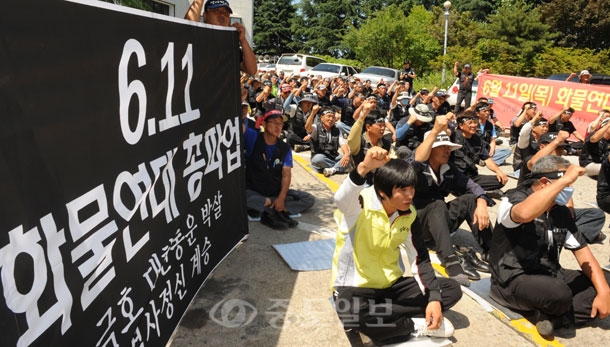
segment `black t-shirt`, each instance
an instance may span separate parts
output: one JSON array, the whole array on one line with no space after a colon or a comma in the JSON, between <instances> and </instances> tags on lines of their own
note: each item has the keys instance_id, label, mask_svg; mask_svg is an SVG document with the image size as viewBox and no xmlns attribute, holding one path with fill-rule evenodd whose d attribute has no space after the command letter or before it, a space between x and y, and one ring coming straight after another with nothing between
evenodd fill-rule
<instances>
[{"instance_id":1,"label":"black t-shirt","mask_svg":"<svg viewBox=\"0 0 610 347\"><path fill-rule=\"evenodd\" d=\"M484 142L478 134L474 134L471 138L464 137L462 132L460 129L456 129L452 135L452 142L462 145L462 147L452 152L452 158L456 167L467 175L472 178L478 175L478 169L477 164L479 160L485 160L490 157Z\"/></svg>"},{"instance_id":2,"label":"black t-shirt","mask_svg":"<svg viewBox=\"0 0 610 347\"><path fill-rule=\"evenodd\" d=\"M437 115L445 115L450 112L452 112L452 108L448 102L446 101L440 105L438 109L439 110L434 110L432 103L428 104L429 109Z\"/></svg>"},{"instance_id":3,"label":"black t-shirt","mask_svg":"<svg viewBox=\"0 0 610 347\"><path fill-rule=\"evenodd\" d=\"M570 134L577 130L571 121L562 122L560 118L559 117L552 125L549 121L549 127L548 132L555 132L555 133L561 130L566 131Z\"/></svg>"},{"instance_id":4,"label":"black t-shirt","mask_svg":"<svg viewBox=\"0 0 610 347\"><path fill-rule=\"evenodd\" d=\"M592 162L597 163L601 163L610 151L610 141L604 138L597 142L593 144L590 140L594 133L591 133L585 140L585 142L579 157L579 164L582 168L586 166Z\"/></svg>"}]
</instances>

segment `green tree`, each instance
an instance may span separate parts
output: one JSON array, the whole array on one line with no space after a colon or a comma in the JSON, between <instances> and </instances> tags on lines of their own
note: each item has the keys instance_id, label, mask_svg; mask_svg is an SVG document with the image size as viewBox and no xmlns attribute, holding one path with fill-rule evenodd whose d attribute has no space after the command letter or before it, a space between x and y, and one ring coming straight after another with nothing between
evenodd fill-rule
<instances>
[{"instance_id":1,"label":"green tree","mask_svg":"<svg viewBox=\"0 0 610 347\"><path fill-rule=\"evenodd\" d=\"M344 36L343 42L355 53L356 58L366 65L378 65L397 68L401 66L404 59L408 58L421 71L427 68L427 61L438 54L441 46L434 36L427 32L427 28L433 23L433 15L422 6L415 6L408 18L400 11L396 5L391 5L377 12L363 24L361 28L352 30Z\"/></svg>"},{"instance_id":2,"label":"green tree","mask_svg":"<svg viewBox=\"0 0 610 347\"><path fill-rule=\"evenodd\" d=\"M477 42L475 55L480 57L482 63L486 63L494 72L499 73L530 76L534 71L534 60L537 55L544 53L546 49L550 47L553 37L549 32L549 27L540 21L540 15L537 9L533 8L521 0L517 0L514 4L505 3L498 9L497 13L489 17L489 24L483 24L483 38Z\"/></svg>"},{"instance_id":3,"label":"green tree","mask_svg":"<svg viewBox=\"0 0 610 347\"><path fill-rule=\"evenodd\" d=\"M496 0L453 0L451 10L460 13L466 12L470 12L473 18L478 21L482 22L486 21L487 17L495 11L499 5L500 1ZM439 5L442 7L442 1Z\"/></svg>"},{"instance_id":4,"label":"green tree","mask_svg":"<svg viewBox=\"0 0 610 347\"><path fill-rule=\"evenodd\" d=\"M150 11L151 9L151 5L150 7L149 1L145 0L100 0L104 2L112 3L128 7Z\"/></svg>"},{"instance_id":5,"label":"green tree","mask_svg":"<svg viewBox=\"0 0 610 347\"><path fill-rule=\"evenodd\" d=\"M299 47L293 43L293 37L290 27L290 23L295 19L295 9L290 0L254 0L254 8L253 39L255 50L258 54L263 54L280 55L287 52L297 52Z\"/></svg>"},{"instance_id":6,"label":"green tree","mask_svg":"<svg viewBox=\"0 0 610 347\"><path fill-rule=\"evenodd\" d=\"M565 47L584 48L588 48L596 50L610 48L610 38L608 34L610 31L610 0L555 0L550 3L540 6L541 10L542 20L558 34L557 39L557 45Z\"/></svg>"},{"instance_id":7,"label":"green tree","mask_svg":"<svg viewBox=\"0 0 610 347\"><path fill-rule=\"evenodd\" d=\"M449 76L452 75L451 71L454 61L466 62L471 63L475 69L481 63L480 59L472 48L476 47L477 43L483 35L481 23L476 22L469 11L463 12L450 10L448 26L448 38L447 57L442 56L442 52L431 61L429 63L431 70L442 71L443 61L449 70ZM430 26L429 30L439 43L444 41L444 32L445 18L442 6L436 6L433 11L436 20L434 25Z\"/></svg>"},{"instance_id":8,"label":"green tree","mask_svg":"<svg viewBox=\"0 0 610 347\"><path fill-rule=\"evenodd\" d=\"M347 57L351 55L348 48L343 44L341 39L345 33L360 26L360 1L340 0L301 0L297 6L299 10L299 16L292 22L292 28L295 35L295 39L303 43L303 51L310 53L324 55L330 55L334 57Z\"/></svg>"}]
</instances>

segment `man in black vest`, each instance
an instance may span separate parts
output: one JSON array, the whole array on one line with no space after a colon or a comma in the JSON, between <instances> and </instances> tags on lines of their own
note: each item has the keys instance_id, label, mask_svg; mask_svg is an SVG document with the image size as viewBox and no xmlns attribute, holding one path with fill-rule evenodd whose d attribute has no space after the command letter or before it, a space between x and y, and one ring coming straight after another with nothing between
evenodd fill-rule
<instances>
[{"instance_id":1,"label":"man in black vest","mask_svg":"<svg viewBox=\"0 0 610 347\"><path fill-rule=\"evenodd\" d=\"M275 229L284 229L296 226L298 223L290 217L303 211L313 206L315 199L313 195L307 192L290 189L292 161L292 152L289 145L279 139L283 125L287 118L278 110L270 110L263 115L257 125L264 127L264 132L258 132L254 129L244 126L244 142L246 162L246 189L248 213L251 218L256 219L260 218L260 222Z\"/></svg>"},{"instance_id":2,"label":"man in black vest","mask_svg":"<svg viewBox=\"0 0 610 347\"><path fill-rule=\"evenodd\" d=\"M490 296L503 306L522 311L531 311L538 333L544 337L551 337L558 321L563 317L572 318L578 326L597 318L603 319L610 314L610 273L603 271L588 246L585 239L575 224L573 217L566 205L573 192L572 185L586 170L558 156L546 156L535 163L532 169L532 178L507 193L498 209L496 225L494 229L490 254L491 279ZM562 248L572 252L581 268L580 270L564 269L559 262Z\"/></svg>"},{"instance_id":3,"label":"man in black vest","mask_svg":"<svg viewBox=\"0 0 610 347\"><path fill-rule=\"evenodd\" d=\"M459 64L456 60L453 70L455 76L458 77L459 81L458 83L459 87L456 103L454 109L454 114L459 114L460 109L462 101L464 101L465 109L469 108L471 104L472 94L472 85L476 79L474 74L472 73L470 64L465 64L462 71L458 71Z\"/></svg>"},{"instance_id":4,"label":"man in black vest","mask_svg":"<svg viewBox=\"0 0 610 347\"><path fill-rule=\"evenodd\" d=\"M453 160L457 168L468 176L486 191L487 196L500 199L504 193L500 190L508 182L508 176L498 167L492 159L488 151L485 143L477 131L478 125L478 119L473 110L465 110L457 119L458 127L453 134L453 142L462 145L462 147L452 152ZM477 163L482 160L489 169L495 173L495 175L483 175L479 174Z\"/></svg>"},{"instance_id":5,"label":"man in black vest","mask_svg":"<svg viewBox=\"0 0 610 347\"><path fill-rule=\"evenodd\" d=\"M324 107L320 112L320 116L318 120L314 122L315 116L313 113L308 117L305 128L310 136L311 146L311 166L315 169L322 172L327 177L337 173L347 173L350 167L349 165L350 161L349 148L345 139L342 135L339 129L335 126L338 116L334 107ZM341 147L342 153L338 152Z\"/></svg>"}]
</instances>

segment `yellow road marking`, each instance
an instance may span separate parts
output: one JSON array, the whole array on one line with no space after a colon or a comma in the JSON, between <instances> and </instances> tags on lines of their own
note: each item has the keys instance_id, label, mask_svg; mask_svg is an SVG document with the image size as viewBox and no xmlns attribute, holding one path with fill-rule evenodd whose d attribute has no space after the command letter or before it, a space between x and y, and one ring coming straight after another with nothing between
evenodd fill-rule
<instances>
[{"instance_id":1,"label":"yellow road marking","mask_svg":"<svg viewBox=\"0 0 610 347\"><path fill-rule=\"evenodd\" d=\"M334 194L338 190L339 184L312 169L308 160L305 159L299 155L293 155L293 160L300 164L304 169L311 173L328 186L328 187Z\"/></svg>"}]
</instances>

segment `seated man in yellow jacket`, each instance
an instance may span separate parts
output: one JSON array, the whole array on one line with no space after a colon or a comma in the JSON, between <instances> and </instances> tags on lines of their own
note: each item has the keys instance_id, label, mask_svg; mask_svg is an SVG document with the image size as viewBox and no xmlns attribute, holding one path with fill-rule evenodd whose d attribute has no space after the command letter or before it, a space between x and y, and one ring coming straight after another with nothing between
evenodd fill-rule
<instances>
[{"instance_id":1,"label":"seated man in yellow jacket","mask_svg":"<svg viewBox=\"0 0 610 347\"><path fill-rule=\"evenodd\" d=\"M443 312L458 302L462 294L459 284L454 279L436 277L421 235L412 232L411 225L416 217L416 210L412 204L417 176L412 166L405 161L397 159L390 160L386 150L379 147L370 147L365 157L343 182L334 198L338 208L335 217L339 229L337 235L332 271L332 282L336 310L346 330L353 329L368 336L377 344L395 343L407 340L413 336L450 337L453 333L453 325L443 317ZM402 243L405 247L413 277L404 277L400 249ZM365 187L365 177L374 169L373 186Z\"/></svg>"}]
</instances>

